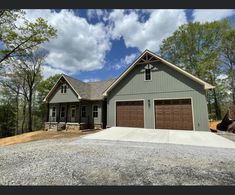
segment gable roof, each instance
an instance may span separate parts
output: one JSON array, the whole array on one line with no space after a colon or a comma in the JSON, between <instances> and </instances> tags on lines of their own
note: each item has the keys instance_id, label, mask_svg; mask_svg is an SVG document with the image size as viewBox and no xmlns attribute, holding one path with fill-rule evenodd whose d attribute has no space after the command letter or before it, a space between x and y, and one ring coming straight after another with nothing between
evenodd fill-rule
<instances>
[{"instance_id":1,"label":"gable roof","mask_svg":"<svg viewBox=\"0 0 235 195\"><path fill-rule=\"evenodd\" d=\"M103 93L103 96L107 96L108 92L122 80L136 65L140 64L153 62L160 61L177 71L183 74L189 78L200 84L204 86L204 89L210 89L215 88L215 87L204 81L196 77L182 69L175 65L160 57L154 53L148 50L146 50L127 68Z\"/></svg>"},{"instance_id":2,"label":"gable roof","mask_svg":"<svg viewBox=\"0 0 235 195\"><path fill-rule=\"evenodd\" d=\"M52 94L58 85L61 79L64 78L65 80L70 86L77 95L78 97L78 99L91 100L101 100L104 98L102 94L107 87L112 84L115 80L116 79L93 82L90 82L86 83L82 81L75 79L67 75L63 74L62 74L55 84L44 99L43 101L47 101L48 99Z\"/></svg>"}]
</instances>

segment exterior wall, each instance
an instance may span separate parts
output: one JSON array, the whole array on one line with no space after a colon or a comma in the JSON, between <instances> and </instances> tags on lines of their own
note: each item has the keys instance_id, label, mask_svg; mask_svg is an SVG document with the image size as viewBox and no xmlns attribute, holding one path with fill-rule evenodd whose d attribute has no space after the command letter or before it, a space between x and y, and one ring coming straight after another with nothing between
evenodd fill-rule
<instances>
[{"instance_id":1,"label":"exterior wall","mask_svg":"<svg viewBox=\"0 0 235 195\"><path fill-rule=\"evenodd\" d=\"M207 104L205 95L205 91L202 85L199 84L164 64L160 62L152 63L152 71L152 81L144 81L144 69L146 65L138 65L109 92L107 99L107 127L116 126L116 101L121 100L144 100L144 114L145 128L155 128L154 115L154 99L179 98L192 98L192 103L194 126L194 130L205 131L209 130ZM150 100L150 105L148 105L148 100Z\"/></svg>"},{"instance_id":2,"label":"exterior wall","mask_svg":"<svg viewBox=\"0 0 235 195\"><path fill-rule=\"evenodd\" d=\"M62 103L50 103L49 106L49 122L66 122L66 113L67 115L67 122L70 123L79 123L83 124L83 128L92 128L94 127L101 128L103 127L102 114L103 114L102 107L102 101L80 101L82 102ZM97 118L93 118L93 106L96 105L98 106L98 116ZM81 106L85 106L84 105L88 108L87 109L86 117L82 117L81 114ZM71 110L72 106L75 106L76 109L75 114L75 121L72 121L71 118ZM63 105L65 108L65 117L63 118L60 117L60 113L59 108L60 110ZM56 116L54 120L52 118L52 109L55 105L56 109ZM89 125L87 124L91 125L85 127L85 125Z\"/></svg>"},{"instance_id":3,"label":"exterior wall","mask_svg":"<svg viewBox=\"0 0 235 195\"><path fill-rule=\"evenodd\" d=\"M55 90L51 96L49 100L49 103L55 103L72 102L78 102L79 100L77 95L69 85L68 83L67 85L67 89L66 93L61 93L61 92L60 88L62 84L66 83L68 82L64 81L62 82L57 86Z\"/></svg>"},{"instance_id":4,"label":"exterior wall","mask_svg":"<svg viewBox=\"0 0 235 195\"><path fill-rule=\"evenodd\" d=\"M81 117L81 123L94 124L102 124L102 101L82 101L81 104L81 106L86 106L87 112L87 113L86 117ZM98 106L98 116L97 118L93 118L93 106L96 105Z\"/></svg>"}]
</instances>

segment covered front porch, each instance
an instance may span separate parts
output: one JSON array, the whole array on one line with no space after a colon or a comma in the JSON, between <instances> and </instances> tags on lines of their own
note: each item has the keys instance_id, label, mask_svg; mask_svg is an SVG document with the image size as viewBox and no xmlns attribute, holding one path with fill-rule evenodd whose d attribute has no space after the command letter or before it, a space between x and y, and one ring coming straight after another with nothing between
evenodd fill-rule
<instances>
[{"instance_id":1,"label":"covered front porch","mask_svg":"<svg viewBox=\"0 0 235 195\"><path fill-rule=\"evenodd\" d=\"M103 104L101 101L83 101L85 100L78 102L56 103L48 103L47 106L47 120L45 123L45 129L48 130L72 130L93 129L99 129L103 128L102 114L102 110Z\"/></svg>"}]
</instances>

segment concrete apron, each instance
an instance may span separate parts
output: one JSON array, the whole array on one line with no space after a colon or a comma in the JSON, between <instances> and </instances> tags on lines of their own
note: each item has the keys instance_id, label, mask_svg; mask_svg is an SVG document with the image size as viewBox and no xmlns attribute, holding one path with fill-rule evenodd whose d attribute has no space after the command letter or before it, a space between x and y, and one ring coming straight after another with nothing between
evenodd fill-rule
<instances>
[{"instance_id":1,"label":"concrete apron","mask_svg":"<svg viewBox=\"0 0 235 195\"><path fill-rule=\"evenodd\" d=\"M179 144L184 145L203 146L210 147L227 148L231 148L235 149L235 142L232 141L211 132L192 131L178 130L166 130L152 129L136 128L116 127L112 127L96 133L88 135L83 137L85 139L94 139L105 140L126 141L145 142L156 143Z\"/></svg>"}]
</instances>

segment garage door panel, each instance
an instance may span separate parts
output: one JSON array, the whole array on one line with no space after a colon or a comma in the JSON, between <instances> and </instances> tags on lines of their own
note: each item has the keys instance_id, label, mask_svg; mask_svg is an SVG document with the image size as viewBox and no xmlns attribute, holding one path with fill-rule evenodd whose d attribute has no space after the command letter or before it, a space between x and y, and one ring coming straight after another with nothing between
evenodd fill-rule
<instances>
[{"instance_id":1,"label":"garage door panel","mask_svg":"<svg viewBox=\"0 0 235 195\"><path fill-rule=\"evenodd\" d=\"M176 99L172 100L155 100L155 127L158 129L174 129L189 130L193 130L193 121L192 112L191 99Z\"/></svg>"},{"instance_id":2,"label":"garage door panel","mask_svg":"<svg viewBox=\"0 0 235 195\"><path fill-rule=\"evenodd\" d=\"M143 128L144 126L144 106L143 101L125 101L121 102L117 102L116 105L116 126L131 127L138 127Z\"/></svg>"}]
</instances>

